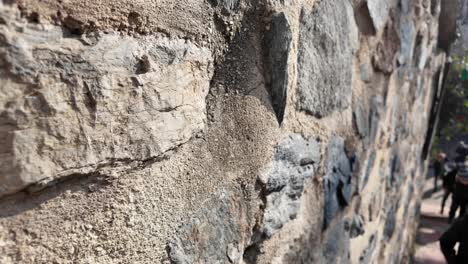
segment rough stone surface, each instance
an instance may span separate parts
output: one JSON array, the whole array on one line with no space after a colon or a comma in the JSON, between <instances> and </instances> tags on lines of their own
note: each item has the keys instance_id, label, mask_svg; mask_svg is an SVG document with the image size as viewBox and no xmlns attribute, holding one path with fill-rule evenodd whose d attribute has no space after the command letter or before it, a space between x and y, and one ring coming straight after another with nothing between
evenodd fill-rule
<instances>
[{"instance_id":1,"label":"rough stone surface","mask_svg":"<svg viewBox=\"0 0 468 264\"><path fill-rule=\"evenodd\" d=\"M266 175L265 190L266 188L266 204L262 231L267 237L271 237L273 233L282 228L284 224L292 219L296 218L300 205L300 198L304 189L305 181L314 176L314 169L316 169L320 161L320 147L318 142L314 139L304 139L299 135L293 134L282 141L276 148L274 159Z\"/></svg>"},{"instance_id":2,"label":"rough stone surface","mask_svg":"<svg viewBox=\"0 0 468 264\"><path fill-rule=\"evenodd\" d=\"M345 223L344 221L339 221L341 222L334 224L336 225L331 226L329 231L324 242L324 247L323 251L325 263L350 263L349 255L349 247L345 246L350 243L349 242L350 239L349 234L346 230Z\"/></svg>"},{"instance_id":3,"label":"rough stone surface","mask_svg":"<svg viewBox=\"0 0 468 264\"><path fill-rule=\"evenodd\" d=\"M214 6L219 6L223 8L228 11L234 10L234 9L238 7L239 3L239 0L212 0L212 2L216 5Z\"/></svg>"},{"instance_id":4,"label":"rough stone surface","mask_svg":"<svg viewBox=\"0 0 468 264\"><path fill-rule=\"evenodd\" d=\"M157 1L104 0L100 1L8 0L0 3L0 263L357 263L406 263L411 255L422 189L420 184L427 173L424 146L437 86L435 82L447 56L437 48L439 12L450 10L449 1L322 0L272 1L261 0Z\"/></svg>"},{"instance_id":5,"label":"rough stone surface","mask_svg":"<svg viewBox=\"0 0 468 264\"><path fill-rule=\"evenodd\" d=\"M384 28L383 37L380 43L378 44L377 49L372 59L372 61L374 68L387 74L390 74L393 70L394 60L396 53L400 48L400 40L395 28L393 24L390 23Z\"/></svg>"},{"instance_id":6,"label":"rough stone surface","mask_svg":"<svg viewBox=\"0 0 468 264\"><path fill-rule=\"evenodd\" d=\"M228 256L231 263L238 263L242 258L242 251L245 247L250 237L251 225L253 218L252 211L249 207L249 203L240 195L233 197L233 193L239 193L235 190L221 190L221 192L214 198L206 202L198 213L178 230L174 239L170 241L168 247L169 257L172 263L182 264L197 263L222 263L226 261L226 256Z\"/></svg>"},{"instance_id":7,"label":"rough stone surface","mask_svg":"<svg viewBox=\"0 0 468 264\"><path fill-rule=\"evenodd\" d=\"M102 166L125 160L149 160L187 141L204 128L205 116L205 98L209 89L209 83L213 70L210 50L200 48L189 42L153 36L143 37L122 36L117 34L100 34L91 39L81 39L75 36L69 36L61 28L53 26L41 27L22 23L12 20L7 28L4 24L0 30L0 56L5 66L1 69L0 88L3 92L0 103L2 134L9 137L2 159L11 161L0 166L0 195L8 194L38 181L93 171Z\"/></svg>"},{"instance_id":8,"label":"rough stone surface","mask_svg":"<svg viewBox=\"0 0 468 264\"><path fill-rule=\"evenodd\" d=\"M56 23L77 33L92 32L99 32L116 30L124 32L135 32L145 34L151 34L159 32L179 37L189 36L200 39L214 29L212 11L207 1L190 0L183 2L168 0L154 1L136 0L121 0L117 1L109 0L98 2L93 0L77 1L76 0L59 2L52 0L39 1L31 0L15 0L10 2L17 3L22 15L32 21L38 21L42 23ZM239 2L234 0L215 0L228 8Z\"/></svg>"},{"instance_id":9,"label":"rough stone surface","mask_svg":"<svg viewBox=\"0 0 468 264\"><path fill-rule=\"evenodd\" d=\"M353 59L354 44L357 38L356 25L353 18L348 11L351 7L347 1L320 1L312 11L305 8L301 10L298 63L298 79L297 83L300 97L299 108L317 117L324 117L334 111L346 108L350 102L352 74L351 66ZM336 23L329 23L330 19Z\"/></svg>"}]
</instances>

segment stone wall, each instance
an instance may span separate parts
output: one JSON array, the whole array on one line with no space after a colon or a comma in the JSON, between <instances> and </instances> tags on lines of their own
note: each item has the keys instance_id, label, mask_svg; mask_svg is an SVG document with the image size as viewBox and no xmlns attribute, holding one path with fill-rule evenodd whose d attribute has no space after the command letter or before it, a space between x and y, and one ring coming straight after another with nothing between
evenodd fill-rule
<instances>
[{"instance_id":1,"label":"stone wall","mask_svg":"<svg viewBox=\"0 0 468 264\"><path fill-rule=\"evenodd\" d=\"M440 94L440 82L446 55L437 49L440 0L261 0L63 1L7 0L0 4L0 263L389 263L407 262L411 252L426 165L423 148L434 101Z\"/></svg>"}]
</instances>

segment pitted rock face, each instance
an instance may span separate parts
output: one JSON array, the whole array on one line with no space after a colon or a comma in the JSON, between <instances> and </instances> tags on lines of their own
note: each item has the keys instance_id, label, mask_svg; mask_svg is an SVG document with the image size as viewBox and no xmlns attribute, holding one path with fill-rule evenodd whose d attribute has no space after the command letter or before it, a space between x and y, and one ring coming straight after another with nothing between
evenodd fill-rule
<instances>
[{"instance_id":1,"label":"pitted rock face","mask_svg":"<svg viewBox=\"0 0 468 264\"><path fill-rule=\"evenodd\" d=\"M244 198L240 190L232 189L220 190L213 199L207 201L203 204L199 213L194 216L184 225L179 228L175 236L169 241L168 246L169 256L171 263L181 264L200 263L238 263L242 258L243 251L249 241L251 228L248 224L251 224L253 219L252 210L249 206L249 202Z\"/></svg>"},{"instance_id":2,"label":"pitted rock face","mask_svg":"<svg viewBox=\"0 0 468 264\"><path fill-rule=\"evenodd\" d=\"M387 179L386 186L387 190L398 189L399 189L402 183L401 175L399 174L400 172L400 159L398 155L394 153L392 155L390 160L388 166L387 174L385 178Z\"/></svg>"},{"instance_id":3,"label":"pitted rock face","mask_svg":"<svg viewBox=\"0 0 468 264\"><path fill-rule=\"evenodd\" d=\"M304 7L301 12L300 25L298 64L298 84L300 100L298 108L317 117L324 117L334 111L346 108L350 104L352 74L353 54L357 47L357 28L349 2L339 0L337 1L321 1L316 4L313 12Z\"/></svg>"},{"instance_id":4,"label":"pitted rock face","mask_svg":"<svg viewBox=\"0 0 468 264\"><path fill-rule=\"evenodd\" d=\"M69 36L60 27L27 25L14 21L10 22L19 29L15 30L4 26L0 28L1 58L7 66L1 69L0 88L3 94L0 98L1 125L6 126L7 130L0 133L11 135L6 154L9 162L0 164L0 196L16 191L30 184L46 179L93 171L96 167L124 160L146 160L157 156L187 141L204 128L205 116L205 98L208 92L210 79L213 73L211 51L182 40L171 40L154 36L138 37L123 36L116 34L98 34L91 43L77 37Z\"/></svg>"},{"instance_id":5,"label":"pitted rock face","mask_svg":"<svg viewBox=\"0 0 468 264\"><path fill-rule=\"evenodd\" d=\"M186 0L100 0L12 0L0 2L0 195L13 194L0 200L0 263L66 262L71 259L93 263L398 263L407 259L405 249L411 248L421 192L419 185L426 172L423 135L430 137L431 104L440 98L434 75L444 71L445 57L437 48L438 8L454 1L319 0ZM36 194L14 193L25 188L29 190L42 189Z\"/></svg>"},{"instance_id":6,"label":"pitted rock face","mask_svg":"<svg viewBox=\"0 0 468 264\"><path fill-rule=\"evenodd\" d=\"M280 229L287 222L295 218L300 206L300 200L304 187L305 181L313 177L316 169L320 161L320 144L314 139L305 139L301 136L297 134L293 134L282 141L276 148L274 159L270 165L269 169L266 173L266 205L262 230L264 234L268 237Z\"/></svg>"}]
</instances>

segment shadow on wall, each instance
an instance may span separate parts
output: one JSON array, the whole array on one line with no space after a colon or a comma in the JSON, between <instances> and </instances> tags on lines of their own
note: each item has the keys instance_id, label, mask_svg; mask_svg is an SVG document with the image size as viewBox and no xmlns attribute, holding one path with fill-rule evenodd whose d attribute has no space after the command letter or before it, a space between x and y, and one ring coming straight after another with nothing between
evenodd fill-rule
<instances>
[{"instance_id":1,"label":"shadow on wall","mask_svg":"<svg viewBox=\"0 0 468 264\"><path fill-rule=\"evenodd\" d=\"M456 23L457 17L452 14L457 14L460 9L458 0L442 0L441 3L441 10L439 18L439 28L438 43L438 47L448 53L451 45L454 41L456 37Z\"/></svg>"},{"instance_id":2,"label":"shadow on wall","mask_svg":"<svg viewBox=\"0 0 468 264\"><path fill-rule=\"evenodd\" d=\"M280 14L273 17L268 31L265 23L262 19L265 14L264 6L253 9L248 9L240 21L230 25L219 16L216 17L216 27L218 31L223 33L229 48L219 61L210 85L210 96L221 96L225 94L234 94L254 96L264 105L266 110L275 114L280 125L282 121L286 104L287 74L288 57L291 39L291 30L284 14ZM209 112L215 106L208 103ZM220 99L210 98L214 100Z\"/></svg>"}]
</instances>

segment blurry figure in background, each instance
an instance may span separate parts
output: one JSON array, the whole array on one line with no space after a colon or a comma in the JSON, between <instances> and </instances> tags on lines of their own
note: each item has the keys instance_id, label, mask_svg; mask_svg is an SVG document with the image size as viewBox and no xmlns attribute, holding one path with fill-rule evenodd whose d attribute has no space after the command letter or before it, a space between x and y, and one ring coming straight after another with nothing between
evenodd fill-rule
<instances>
[{"instance_id":1,"label":"blurry figure in background","mask_svg":"<svg viewBox=\"0 0 468 264\"><path fill-rule=\"evenodd\" d=\"M460 141L458 146L456 150L456 153L460 156L466 157L468 154L468 146L464 141Z\"/></svg>"},{"instance_id":2,"label":"blurry figure in background","mask_svg":"<svg viewBox=\"0 0 468 264\"><path fill-rule=\"evenodd\" d=\"M447 159L445 153L441 152L439 153L438 153L433 165L434 171L434 191L432 192L436 192L438 187L438 180L439 178L443 178L444 172L444 166L447 161Z\"/></svg>"},{"instance_id":3,"label":"blurry figure in background","mask_svg":"<svg viewBox=\"0 0 468 264\"><path fill-rule=\"evenodd\" d=\"M458 167L455 162L447 162L446 165L446 170L448 172L444 175L442 179L443 183L443 190L444 192L442 201L440 214L444 215L443 214L444 210L446 201L450 194L453 194L455 187L455 182L456 176L458 172Z\"/></svg>"},{"instance_id":4,"label":"blurry figure in background","mask_svg":"<svg viewBox=\"0 0 468 264\"><path fill-rule=\"evenodd\" d=\"M449 228L441 237L439 240L442 252L446 259L448 264L468 264L468 217L464 215L464 217L458 220L452 225ZM455 244L459 243L458 252L455 251Z\"/></svg>"},{"instance_id":5,"label":"blurry figure in background","mask_svg":"<svg viewBox=\"0 0 468 264\"><path fill-rule=\"evenodd\" d=\"M451 223L455 216L456 212L460 207L460 216L464 216L466 211L466 207L468 203L468 160L466 159L468 154L468 150L462 141L457 149L458 155L455 160L458 168L458 172L456 176L455 183L455 187L454 192L452 198L452 204L450 209L449 218L449 223Z\"/></svg>"}]
</instances>

